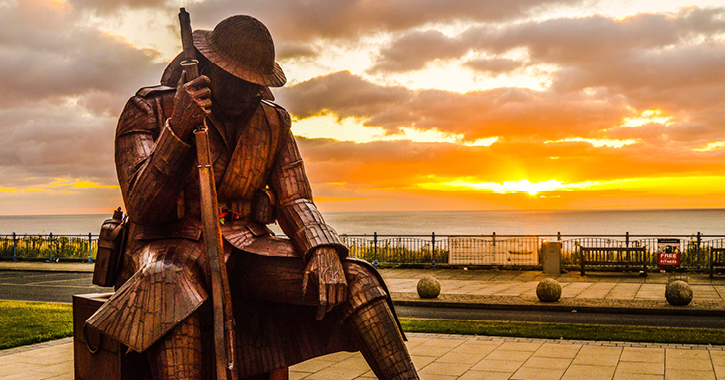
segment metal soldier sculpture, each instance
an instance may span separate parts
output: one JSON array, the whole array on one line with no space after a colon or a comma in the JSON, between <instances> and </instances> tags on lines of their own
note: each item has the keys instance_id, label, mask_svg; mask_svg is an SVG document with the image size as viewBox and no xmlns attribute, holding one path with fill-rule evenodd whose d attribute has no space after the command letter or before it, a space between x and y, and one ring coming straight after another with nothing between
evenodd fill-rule
<instances>
[{"instance_id":1,"label":"metal soldier sculpture","mask_svg":"<svg viewBox=\"0 0 725 380\"><path fill-rule=\"evenodd\" d=\"M211 324L209 272L200 213L199 173L196 169L194 132L206 119L226 262L236 321L236 353L238 376L242 378L282 368L316 356L343 350L360 350L374 372L380 379L418 379L404 342L387 290L377 272L364 262L347 257L347 250L334 230L325 223L315 204L290 124L289 114L274 102L268 87L280 87L287 81L282 70L274 60L274 43L265 25L250 16L233 16L219 23L213 31L197 30L192 34L202 76L182 85L184 77L180 56L165 69L161 86L142 88L127 104L118 123L115 147L117 173L130 221L123 265L114 296L87 321L90 326L122 342L132 350L147 355L155 379L209 379L215 376L214 344L208 337ZM290 240L275 238L266 225L276 220Z\"/></svg>"}]
</instances>

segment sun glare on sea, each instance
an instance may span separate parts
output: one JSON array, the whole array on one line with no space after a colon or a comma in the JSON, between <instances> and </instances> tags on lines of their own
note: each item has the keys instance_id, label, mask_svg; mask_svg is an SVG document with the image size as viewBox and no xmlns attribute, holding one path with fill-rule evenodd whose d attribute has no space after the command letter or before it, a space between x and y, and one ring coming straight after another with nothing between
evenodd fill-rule
<instances>
[{"instance_id":1,"label":"sun glare on sea","mask_svg":"<svg viewBox=\"0 0 725 380\"><path fill-rule=\"evenodd\" d=\"M557 180L551 180L539 182L532 182L527 179L512 181L506 181L502 183L490 182L475 182L470 178L460 178L449 181L422 183L418 185L418 187L431 190L456 191L457 190L472 190L489 191L502 194L515 193L527 193L533 196L540 192L562 190L570 190L576 188L582 188L588 186L588 184L565 184L561 181Z\"/></svg>"}]
</instances>

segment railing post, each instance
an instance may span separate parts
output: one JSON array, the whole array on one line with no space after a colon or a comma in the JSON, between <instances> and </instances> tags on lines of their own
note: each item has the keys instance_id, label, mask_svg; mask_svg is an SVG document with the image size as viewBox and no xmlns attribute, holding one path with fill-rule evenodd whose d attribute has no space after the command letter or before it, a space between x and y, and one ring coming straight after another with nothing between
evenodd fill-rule
<instances>
[{"instance_id":1,"label":"railing post","mask_svg":"<svg viewBox=\"0 0 725 380\"><path fill-rule=\"evenodd\" d=\"M698 231L697 236L697 244L696 248L697 252L697 272L698 274L701 273L701 259L700 255L701 237L701 232Z\"/></svg>"},{"instance_id":2,"label":"railing post","mask_svg":"<svg viewBox=\"0 0 725 380\"><path fill-rule=\"evenodd\" d=\"M493 259L493 263L492 268L497 269L498 267L497 259L498 257L496 247L496 233L494 232L492 232L492 239Z\"/></svg>"},{"instance_id":3,"label":"railing post","mask_svg":"<svg viewBox=\"0 0 725 380\"><path fill-rule=\"evenodd\" d=\"M432 251L431 249L432 255L432 268L435 268L436 264L435 263L435 232L432 232Z\"/></svg>"},{"instance_id":4,"label":"railing post","mask_svg":"<svg viewBox=\"0 0 725 380\"><path fill-rule=\"evenodd\" d=\"M13 241L13 260L11 261L16 262L17 260L17 244L16 233L14 232L12 233Z\"/></svg>"},{"instance_id":5,"label":"railing post","mask_svg":"<svg viewBox=\"0 0 725 380\"><path fill-rule=\"evenodd\" d=\"M630 232L626 231L625 236L625 247L628 248L629 246L629 233ZM628 263L630 261L630 251L628 250L626 250L626 259ZM628 264L625 267L625 269L628 273L629 271L629 264Z\"/></svg>"},{"instance_id":6,"label":"railing post","mask_svg":"<svg viewBox=\"0 0 725 380\"><path fill-rule=\"evenodd\" d=\"M91 247L92 241L92 235L89 231L88 238L88 245L89 243L88 250L88 262L91 263L93 262L92 257L92 245Z\"/></svg>"},{"instance_id":7,"label":"railing post","mask_svg":"<svg viewBox=\"0 0 725 380\"><path fill-rule=\"evenodd\" d=\"M50 253L49 262L53 263L53 236L52 232L49 234L50 238Z\"/></svg>"},{"instance_id":8,"label":"railing post","mask_svg":"<svg viewBox=\"0 0 725 380\"><path fill-rule=\"evenodd\" d=\"M376 268L378 268L378 251L377 236L377 232L374 232L374 257L373 266Z\"/></svg>"}]
</instances>

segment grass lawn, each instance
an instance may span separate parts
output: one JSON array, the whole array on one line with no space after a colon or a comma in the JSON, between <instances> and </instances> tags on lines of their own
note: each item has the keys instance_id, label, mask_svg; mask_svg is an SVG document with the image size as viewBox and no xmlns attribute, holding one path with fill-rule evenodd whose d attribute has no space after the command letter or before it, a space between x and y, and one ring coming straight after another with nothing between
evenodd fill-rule
<instances>
[{"instance_id":1,"label":"grass lawn","mask_svg":"<svg viewBox=\"0 0 725 380\"><path fill-rule=\"evenodd\" d=\"M72 308L70 304L11 301L0 301L0 349L8 348L72 336L73 331L72 322Z\"/></svg>"},{"instance_id":2,"label":"grass lawn","mask_svg":"<svg viewBox=\"0 0 725 380\"><path fill-rule=\"evenodd\" d=\"M725 331L713 329L643 327L637 326L623 326L522 322L490 321L465 321L414 319L402 318L401 323L405 331L412 332L519 337L584 340L703 344L725 345ZM10 301L0 301L0 349L8 348L71 336L73 332L72 321L72 306L68 304Z\"/></svg>"},{"instance_id":3,"label":"grass lawn","mask_svg":"<svg viewBox=\"0 0 725 380\"><path fill-rule=\"evenodd\" d=\"M423 319L408 319L403 318L400 323L406 332L419 332L452 334L498 336L539 338L556 339L642 342L725 345L725 330L698 328L684 328L606 325L584 324L571 324L540 322L474 321L462 321Z\"/></svg>"}]
</instances>

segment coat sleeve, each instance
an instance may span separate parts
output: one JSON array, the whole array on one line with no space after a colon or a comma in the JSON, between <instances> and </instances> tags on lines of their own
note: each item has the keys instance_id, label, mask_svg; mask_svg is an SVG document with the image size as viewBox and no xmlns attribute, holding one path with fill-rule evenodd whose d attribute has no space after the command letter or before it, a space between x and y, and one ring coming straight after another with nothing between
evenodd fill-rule
<instances>
[{"instance_id":1,"label":"coat sleeve","mask_svg":"<svg viewBox=\"0 0 725 380\"><path fill-rule=\"evenodd\" d=\"M156 104L156 109L151 105L149 100L137 95L128 101L118 123L115 145L115 156L117 173L126 208L132 221L141 225L157 223L175 219L177 202L185 181L194 163L193 150L191 146L176 136L163 118L162 106Z\"/></svg>"},{"instance_id":2,"label":"coat sleeve","mask_svg":"<svg viewBox=\"0 0 725 380\"><path fill-rule=\"evenodd\" d=\"M276 158L272 173L270 186L275 195L277 203L277 219L283 231L308 258L310 253L316 248L322 246L332 246L337 250L341 257L347 256L348 250L342 243L339 236L333 228L326 224L321 214L313 202L311 189L296 142L289 128L289 116L283 111L286 118L282 118L281 123L283 127L281 135L281 145ZM288 128L283 128L286 121Z\"/></svg>"}]
</instances>

